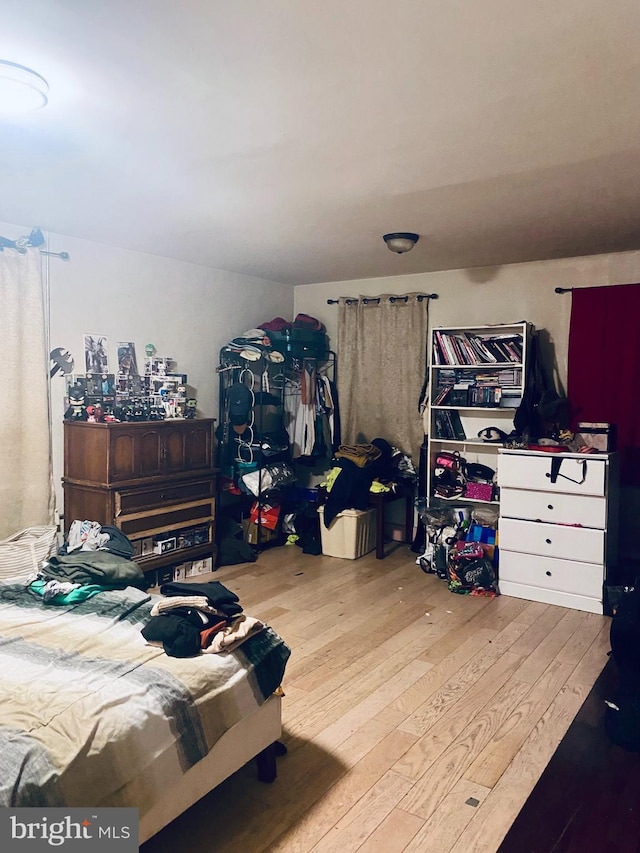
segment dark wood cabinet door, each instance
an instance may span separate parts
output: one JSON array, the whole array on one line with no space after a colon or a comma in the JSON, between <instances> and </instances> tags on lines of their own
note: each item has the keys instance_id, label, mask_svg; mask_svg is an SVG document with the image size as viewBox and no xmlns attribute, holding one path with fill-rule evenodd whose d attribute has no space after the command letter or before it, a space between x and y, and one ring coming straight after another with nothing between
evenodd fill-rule
<instances>
[{"instance_id":1,"label":"dark wood cabinet door","mask_svg":"<svg viewBox=\"0 0 640 853\"><path fill-rule=\"evenodd\" d=\"M212 421L204 422L192 421L185 424L185 466L187 470L211 469L213 462L213 440Z\"/></svg>"},{"instance_id":2,"label":"dark wood cabinet door","mask_svg":"<svg viewBox=\"0 0 640 853\"><path fill-rule=\"evenodd\" d=\"M109 431L110 442L109 479L116 481L123 481L136 478L137 437L135 431L125 430Z\"/></svg>"},{"instance_id":3,"label":"dark wood cabinet door","mask_svg":"<svg viewBox=\"0 0 640 853\"><path fill-rule=\"evenodd\" d=\"M161 430L156 427L142 430L138 430L136 436L136 477L151 477L160 475L164 473L163 446L163 438Z\"/></svg>"},{"instance_id":4,"label":"dark wood cabinet door","mask_svg":"<svg viewBox=\"0 0 640 853\"><path fill-rule=\"evenodd\" d=\"M186 467L185 460L185 432L184 425L182 422L174 426L166 425L163 431L162 440L163 473L170 474L184 471Z\"/></svg>"}]
</instances>

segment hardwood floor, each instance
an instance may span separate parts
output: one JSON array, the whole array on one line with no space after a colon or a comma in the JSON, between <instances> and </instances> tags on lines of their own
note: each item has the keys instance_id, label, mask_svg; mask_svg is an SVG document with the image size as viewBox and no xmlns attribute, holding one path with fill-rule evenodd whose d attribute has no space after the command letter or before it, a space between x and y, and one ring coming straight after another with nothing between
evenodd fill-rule
<instances>
[{"instance_id":1,"label":"hardwood floor","mask_svg":"<svg viewBox=\"0 0 640 853\"><path fill-rule=\"evenodd\" d=\"M614 696L618 677L615 661L609 660L538 782L501 844L498 853L583 853L590 850L599 853L638 853L640 846L640 754L625 750L613 743L606 735L603 723L605 700Z\"/></svg>"},{"instance_id":2,"label":"hardwood floor","mask_svg":"<svg viewBox=\"0 0 640 853\"><path fill-rule=\"evenodd\" d=\"M493 599L454 595L437 577L421 572L409 547L400 545L381 561L371 554L354 561L304 554L294 545L264 551L256 563L222 568L209 578L221 581L238 594L246 612L271 624L293 650L284 682L283 739L289 753L278 760L278 779L269 786L256 781L253 763L246 766L142 847L143 853L174 850L303 853L378 853L450 853L495 853L608 660L610 620L606 617L505 597Z\"/></svg>"}]
</instances>

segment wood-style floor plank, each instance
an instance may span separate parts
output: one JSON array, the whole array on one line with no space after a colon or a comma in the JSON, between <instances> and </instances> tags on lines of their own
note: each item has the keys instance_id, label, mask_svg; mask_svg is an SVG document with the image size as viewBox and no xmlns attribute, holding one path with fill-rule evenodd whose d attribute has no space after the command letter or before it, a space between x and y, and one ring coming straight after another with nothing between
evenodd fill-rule
<instances>
[{"instance_id":1,"label":"wood-style floor plank","mask_svg":"<svg viewBox=\"0 0 640 853\"><path fill-rule=\"evenodd\" d=\"M245 612L267 621L293 649L284 682L282 740L289 752L278 760L278 779L269 786L257 781L252 763L244 767L143 846L143 853L188 849L197 853L228 853L242 849L257 853L378 853L495 853L607 661L609 618L503 596L493 599L452 594L441 579L421 572L409 547L398 547L382 561L371 554L355 561L303 554L295 545L263 551L255 563L222 568L210 576L239 594Z\"/></svg>"}]
</instances>

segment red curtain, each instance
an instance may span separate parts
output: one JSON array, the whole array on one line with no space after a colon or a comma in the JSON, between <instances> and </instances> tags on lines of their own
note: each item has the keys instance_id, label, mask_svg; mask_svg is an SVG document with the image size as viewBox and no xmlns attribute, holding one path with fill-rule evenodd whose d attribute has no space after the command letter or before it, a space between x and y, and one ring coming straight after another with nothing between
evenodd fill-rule
<instances>
[{"instance_id":1,"label":"red curtain","mask_svg":"<svg viewBox=\"0 0 640 853\"><path fill-rule=\"evenodd\" d=\"M574 428L578 421L615 423L617 428L621 467L621 482L640 487L640 284L623 285L577 289L573 290L569 338L567 391L572 410Z\"/></svg>"}]
</instances>

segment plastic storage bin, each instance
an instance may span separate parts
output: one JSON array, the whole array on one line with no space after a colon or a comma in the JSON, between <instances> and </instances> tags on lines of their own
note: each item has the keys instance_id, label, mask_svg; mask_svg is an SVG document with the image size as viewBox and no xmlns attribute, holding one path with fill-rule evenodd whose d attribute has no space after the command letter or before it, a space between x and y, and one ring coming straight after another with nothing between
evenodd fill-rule
<instances>
[{"instance_id":1,"label":"plastic storage bin","mask_svg":"<svg viewBox=\"0 0 640 853\"><path fill-rule=\"evenodd\" d=\"M362 510L346 509L339 513L327 529L324 523L324 506L319 506L322 551L324 555L350 559L356 559L375 549L376 540L375 509Z\"/></svg>"}]
</instances>

